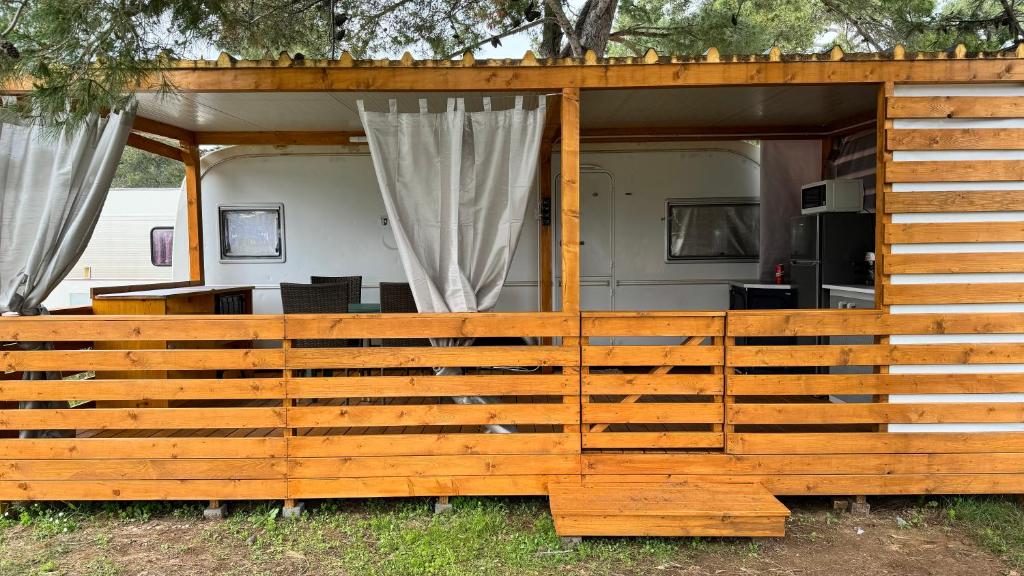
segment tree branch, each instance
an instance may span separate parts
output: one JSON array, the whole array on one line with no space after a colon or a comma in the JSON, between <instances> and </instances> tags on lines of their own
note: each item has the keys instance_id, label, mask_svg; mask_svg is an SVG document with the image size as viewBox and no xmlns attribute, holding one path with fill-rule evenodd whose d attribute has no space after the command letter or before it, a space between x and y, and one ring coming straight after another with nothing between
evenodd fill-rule
<instances>
[{"instance_id":1,"label":"tree branch","mask_svg":"<svg viewBox=\"0 0 1024 576\"><path fill-rule=\"evenodd\" d=\"M580 40L574 28L567 18L559 0L545 0L546 5L551 9L555 16L556 20L566 37L574 57L579 58L583 57L583 52Z\"/></svg>"},{"instance_id":2,"label":"tree branch","mask_svg":"<svg viewBox=\"0 0 1024 576\"><path fill-rule=\"evenodd\" d=\"M1004 12L1012 30L1016 41L1019 41L1024 34L1020 22L1016 16L1014 9L1009 0L1000 0Z\"/></svg>"},{"instance_id":3,"label":"tree branch","mask_svg":"<svg viewBox=\"0 0 1024 576\"><path fill-rule=\"evenodd\" d=\"M468 51L474 50L495 39L501 39L524 31L550 21L549 19L543 18L538 19L521 25L501 33L497 35L486 38L478 42L459 49L445 56L444 59L451 59Z\"/></svg>"},{"instance_id":4,"label":"tree branch","mask_svg":"<svg viewBox=\"0 0 1024 576\"><path fill-rule=\"evenodd\" d=\"M28 3L29 0L22 0L15 13L11 21L7 27L3 32L0 32L0 37L5 37L9 35L15 28L23 12L23 10Z\"/></svg>"},{"instance_id":5,"label":"tree branch","mask_svg":"<svg viewBox=\"0 0 1024 576\"><path fill-rule=\"evenodd\" d=\"M883 50L881 47L864 28L859 20L845 10L832 0L821 0L823 5L828 9L850 23L868 46L879 52Z\"/></svg>"}]
</instances>

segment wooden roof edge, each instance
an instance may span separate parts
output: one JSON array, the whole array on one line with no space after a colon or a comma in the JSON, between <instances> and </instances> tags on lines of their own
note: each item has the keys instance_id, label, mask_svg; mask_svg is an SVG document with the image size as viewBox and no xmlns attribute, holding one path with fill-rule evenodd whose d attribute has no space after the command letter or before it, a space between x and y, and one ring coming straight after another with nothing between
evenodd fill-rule
<instances>
[{"instance_id":1,"label":"wooden roof edge","mask_svg":"<svg viewBox=\"0 0 1024 576\"><path fill-rule=\"evenodd\" d=\"M742 55L722 54L717 48L711 47L699 56L659 55L652 47L641 56L621 56L599 58L590 50L581 58L539 58L531 51L527 51L522 58L476 59L469 51L459 59L415 59L408 51L399 59L356 59L346 51L337 60L316 59L282 52L275 58L269 53L260 59L250 60L238 59L223 51L215 60L166 60L162 67L172 69L313 67L317 68L336 67L379 68L388 67L421 68L501 67L536 66L647 65L654 64L768 62L791 62L921 60L1024 58L1024 44L1015 49L989 52L970 52L961 44L946 51L932 52L911 51L900 45L886 52L845 52L837 45L821 52L785 54L776 47L762 54Z\"/></svg>"}]
</instances>

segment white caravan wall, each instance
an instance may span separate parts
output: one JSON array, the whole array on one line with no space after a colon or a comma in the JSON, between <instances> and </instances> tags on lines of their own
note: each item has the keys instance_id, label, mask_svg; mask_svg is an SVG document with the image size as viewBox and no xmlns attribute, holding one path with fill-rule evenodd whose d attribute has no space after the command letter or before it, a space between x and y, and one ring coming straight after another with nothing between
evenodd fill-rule
<instances>
[{"instance_id":1,"label":"white caravan wall","mask_svg":"<svg viewBox=\"0 0 1024 576\"><path fill-rule=\"evenodd\" d=\"M256 285L255 310L258 314L280 312L279 281L308 282L311 275L363 275L363 301L377 302L379 281L405 281L389 229L379 222L385 212L368 153L358 148L329 147L231 147L203 157L203 210L206 276L208 285ZM758 196L759 179L758 146L742 142L680 143L653 146L623 145L586 147L583 154L584 174L581 193L584 273L583 304L588 309L724 309L728 307L728 279L755 279L758 263L666 263L665 201L670 198L693 198L723 196ZM217 206L247 204L284 203L286 261L282 263L220 263ZM498 310L537 310L539 211L534 207L529 215ZM187 239L183 233L175 237L175 278L188 279ZM557 230L559 202L556 197L551 214ZM185 230L185 205L179 207L180 229ZM556 275L560 268L556 235L555 252Z\"/></svg>"},{"instance_id":2,"label":"white caravan wall","mask_svg":"<svg viewBox=\"0 0 1024 576\"><path fill-rule=\"evenodd\" d=\"M66 279L49 295L43 305L50 309L90 305L89 290L94 287L164 282L172 278L172 268L152 266L150 250L150 230L159 226L174 226L181 191L177 188L115 188L110 190L89 245ZM187 263L187 249L184 258Z\"/></svg>"},{"instance_id":3,"label":"white caravan wall","mask_svg":"<svg viewBox=\"0 0 1024 576\"><path fill-rule=\"evenodd\" d=\"M309 282L311 275L336 276L363 275L363 302L378 302L380 281L405 282L405 278L390 229L380 222L386 213L368 152L354 148L332 147L231 147L204 156L202 186L206 284L211 285L255 285L254 306L255 313L280 313L279 282ZM221 263L218 216L219 205L242 205L256 203L284 203L285 257L284 263ZM537 310L538 227L535 192L533 206L525 224L509 278L499 301L498 310ZM187 240L180 234L175 240L175 278L188 279ZM180 207L178 220L185 230L185 206Z\"/></svg>"},{"instance_id":4,"label":"white caravan wall","mask_svg":"<svg viewBox=\"0 0 1024 576\"><path fill-rule=\"evenodd\" d=\"M666 200L717 197L757 197L759 193L759 148L750 142L734 141L679 143L653 145L625 144L585 146L581 156L581 245L582 307L593 310L702 310L727 309L729 302L729 280L755 280L758 274L758 262L666 262ZM603 252L604 232L594 221L610 221L610 262L602 266L588 265L588 260L598 260L596 252ZM557 197L552 209L558 241L557 214L559 203ZM559 176L556 172L554 187L557 195ZM556 275L561 265L556 251ZM557 155L552 166L560 166ZM560 293L556 288L556 302Z\"/></svg>"},{"instance_id":5,"label":"white caravan wall","mask_svg":"<svg viewBox=\"0 0 1024 576\"><path fill-rule=\"evenodd\" d=\"M1024 97L1024 84L1003 84L999 85L896 85L894 97L935 96L1007 96ZM1024 252L1024 242L1000 243L894 244L891 249L894 254L931 253L965 253ZM1000 212L892 214L893 223L990 222L1024 222L1024 212ZM890 277L892 284L988 283L1022 282L1022 275L1010 273L984 274L895 274ZM895 151L892 158L895 162L1017 159L1024 157L1021 151ZM896 119L893 124L894 130L920 128L1021 128L1024 124L1021 119ZM893 305L890 310L893 314L910 313L964 313L1023 312L1024 303L961 304L951 303L935 305ZM1024 373L1024 364L944 364L942 365L892 366L889 372L904 374L927 373ZM1017 334L976 334L972 335L911 335L891 336L892 344L941 343L1024 343L1024 336ZM919 394L915 395L889 395L891 403L937 402L1024 402L1024 394ZM1020 190L1024 182L898 183L893 185L893 192L911 192L937 190L982 191L1003 189ZM970 431L1024 431L1024 423L980 424L889 424L888 431L895 432Z\"/></svg>"}]
</instances>

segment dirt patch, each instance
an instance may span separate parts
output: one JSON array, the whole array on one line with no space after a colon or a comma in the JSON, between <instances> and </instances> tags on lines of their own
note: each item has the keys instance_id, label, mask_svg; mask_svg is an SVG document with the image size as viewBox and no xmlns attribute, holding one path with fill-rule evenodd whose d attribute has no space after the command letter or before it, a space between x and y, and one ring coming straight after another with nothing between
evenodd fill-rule
<instances>
[{"instance_id":1,"label":"dirt patch","mask_svg":"<svg viewBox=\"0 0 1024 576\"><path fill-rule=\"evenodd\" d=\"M684 576L779 575L938 575L949 576L1018 575L1008 562L981 546L938 505L903 499L875 499L869 516L835 513L823 499L795 499L784 502L793 510L786 538L754 541L743 539L588 539L576 550L561 550L542 499L465 499L456 502L456 512L441 519L430 514L427 500L336 504L313 510L306 520L291 522L278 520L269 504L237 509L226 522L208 522L198 518L198 507L141 520L120 518L109 513L79 512L72 524L62 524L61 515L46 516L48 522L10 521L0 532L0 575L51 574L74 576L193 576L258 575L311 576L371 574L389 575L536 574L623 575L660 574Z\"/></svg>"}]
</instances>

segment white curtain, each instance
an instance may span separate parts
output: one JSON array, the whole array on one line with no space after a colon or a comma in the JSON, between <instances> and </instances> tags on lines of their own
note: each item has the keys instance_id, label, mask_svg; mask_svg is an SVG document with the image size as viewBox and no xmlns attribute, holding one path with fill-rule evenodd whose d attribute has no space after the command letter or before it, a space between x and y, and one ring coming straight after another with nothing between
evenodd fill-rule
<instances>
[{"instance_id":1,"label":"white curtain","mask_svg":"<svg viewBox=\"0 0 1024 576\"><path fill-rule=\"evenodd\" d=\"M105 120L95 114L77 129L53 134L40 124L22 125L0 122L0 313L7 315L37 315L47 313L40 305L54 288L66 277L85 249L92 235L134 121L135 107L134 102L128 111L110 114ZM22 409L67 407L67 402L33 401L18 404ZM48 380L61 378L59 372L26 372L22 377L27 380ZM21 431L20 437L58 437L70 431ZM21 348L29 350L52 349L51 343L22 343Z\"/></svg>"},{"instance_id":2,"label":"white curtain","mask_svg":"<svg viewBox=\"0 0 1024 576\"><path fill-rule=\"evenodd\" d=\"M522 97L517 97L514 109L492 111L486 98L483 111L467 113L462 99L449 99L446 112L432 113L426 110L426 101L420 101L420 113L398 113L396 101L390 101L390 112L368 112L359 101L360 112L389 220L395 236L400 258L420 312L475 312L494 308L512 261L535 179L546 108L542 96L536 109L524 110Z\"/></svg>"},{"instance_id":3,"label":"white curtain","mask_svg":"<svg viewBox=\"0 0 1024 576\"><path fill-rule=\"evenodd\" d=\"M94 229L132 126L135 111L134 104L129 111L111 114L103 120L95 114L76 130L52 134L42 125L0 124L0 313L33 314L49 294L68 274L86 247Z\"/></svg>"},{"instance_id":4,"label":"white curtain","mask_svg":"<svg viewBox=\"0 0 1024 576\"><path fill-rule=\"evenodd\" d=\"M404 270L420 312L474 312L491 310L496 305L515 252L536 174L546 109L544 97L540 96L536 109L524 109L522 97L516 97L513 109L492 110L490 98L483 98L483 112L466 112L464 99L448 99L446 112L429 113L426 100L420 100L418 113L398 113L396 100L389 101L389 112L367 112L361 100L358 105L382 195ZM457 403L487 403L489 399L476 397L456 397ZM466 345L471 341L434 340L435 345ZM488 426L490 432L507 433L515 430L506 426ZM457 371L441 369L439 375Z\"/></svg>"}]
</instances>

